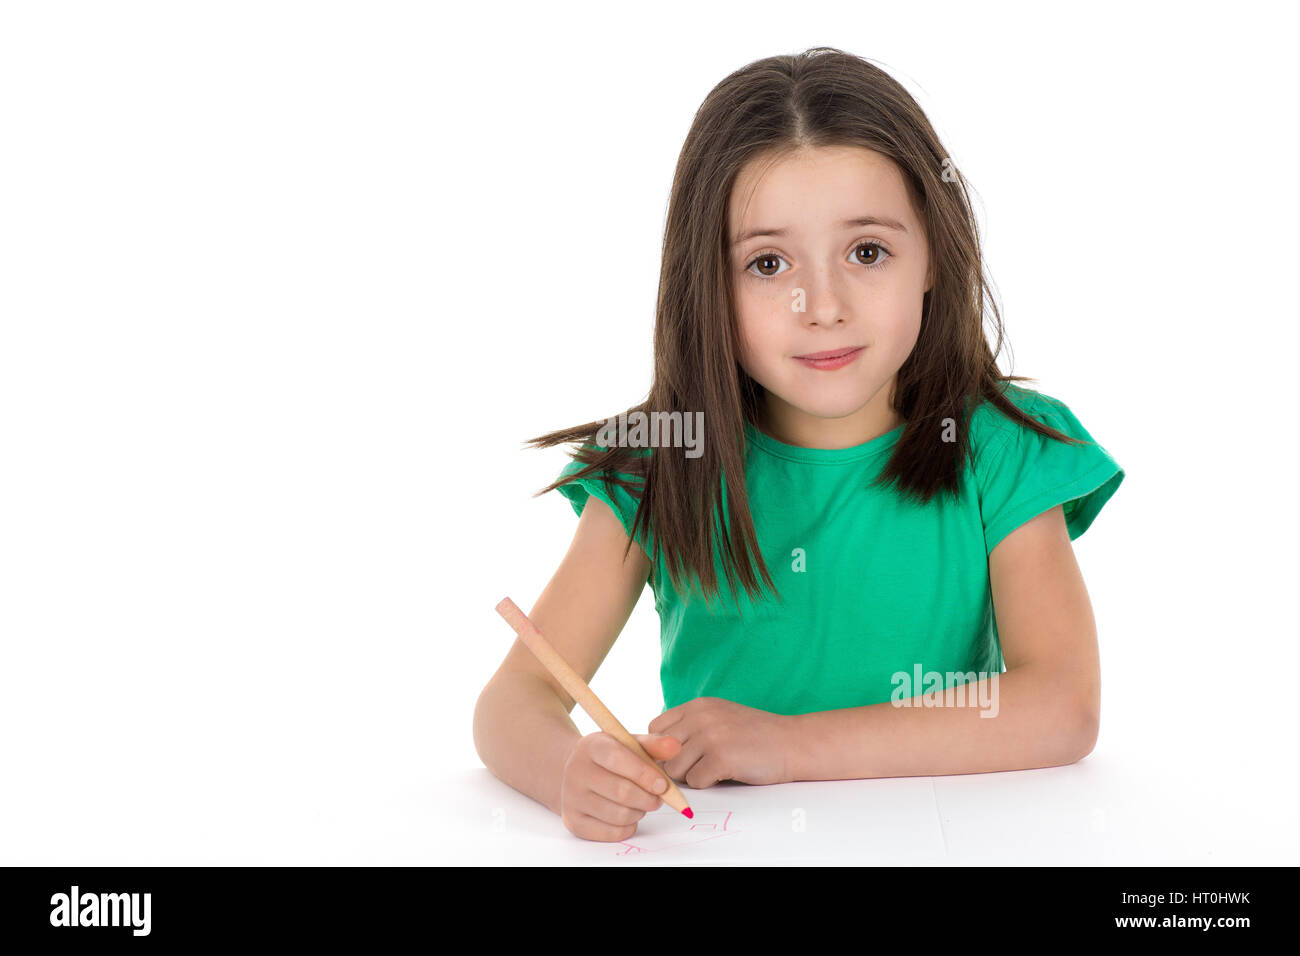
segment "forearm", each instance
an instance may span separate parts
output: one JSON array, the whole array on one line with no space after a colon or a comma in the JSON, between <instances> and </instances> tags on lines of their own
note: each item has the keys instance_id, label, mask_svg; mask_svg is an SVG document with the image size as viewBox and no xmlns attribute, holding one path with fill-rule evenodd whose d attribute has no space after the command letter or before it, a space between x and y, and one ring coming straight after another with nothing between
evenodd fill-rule
<instances>
[{"instance_id":1,"label":"forearm","mask_svg":"<svg viewBox=\"0 0 1300 956\"><path fill-rule=\"evenodd\" d=\"M503 782L546 806L558 815L562 812L561 793L564 767L574 746L582 736L556 693L545 681L527 673L505 673L489 682L479 697L474 714L473 731L476 749L485 766Z\"/></svg>"},{"instance_id":2,"label":"forearm","mask_svg":"<svg viewBox=\"0 0 1300 956\"><path fill-rule=\"evenodd\" d=\"M998 675L966 686L970 697L966 706L945 705L939 706L922 706L921 695L910 699L911 706L900 706L891 701L861 707L809 713L792 718L792 739L789 752L791 780L827 780L903 776L978 773L1063 765L1078 760L1091 750L1097 731L1095 715L1081 702L1076 683L1070 677L1025 665ZM997 704L982 708L971 699Z\"/></svg>"}]
</instances>

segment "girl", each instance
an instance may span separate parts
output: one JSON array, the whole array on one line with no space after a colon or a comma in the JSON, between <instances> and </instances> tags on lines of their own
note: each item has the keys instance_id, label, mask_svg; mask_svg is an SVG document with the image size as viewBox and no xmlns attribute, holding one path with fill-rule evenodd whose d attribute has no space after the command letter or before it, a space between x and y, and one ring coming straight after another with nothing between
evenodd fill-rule
<instances>
[{"instance_id":1,"label":"girl","mask_svg":"<svg viewBox=\"0 0 1300 956\"><path fill-rule=\"evenodd\" d=\"M752 62L717 85L695 116L675 172L663 250L652 389L619 431L599 420L532 439L536 447L583 442L554 484L581 516L571 548L529 615L570 664L590 681L649 581L660 619L664 710L638 738L671 778L700 789L725 779L749 783L984 772L1067 764L1091 752L1099 726L1099 663L1094 618L1072 549L1125 474L1061 401L1018 385L995 365L1003 341L1000 313L990 300L999 342L991 351L983 333L984 270L966 185L919 106L895 80L868 62L832 48ZM477 751L494 775L557 811L569 831L588 840L625 841L645 812L658 808L662 781L626 748L602 732L582 737L568 716L575 703L518 640L480 697L474 720ZM696 448L685 448L674 428L699 420ZM669 427L648 444L647 420Z\"/></svg>"}]
</instances>

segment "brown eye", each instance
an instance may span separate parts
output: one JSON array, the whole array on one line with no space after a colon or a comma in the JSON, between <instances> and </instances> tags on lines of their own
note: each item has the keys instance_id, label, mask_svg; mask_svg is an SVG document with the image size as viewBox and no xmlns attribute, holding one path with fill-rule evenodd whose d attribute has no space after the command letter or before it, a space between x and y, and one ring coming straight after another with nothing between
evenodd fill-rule
<instances>
[{"instance_id":1,"label":"brown eye","mask_svg":"<svg viewBox=\"0 0 1300 956\"><path fill-rule=\"evenodd\" d=\"M760 279L767 279L774 278L781 273L780 264L784 261L781 256L774 253L760 253L747 264L746 271ZM754 268L758 268L759 272L754 272Z\"/></svg>"},{"instance_id":2,"label":"brown eye","mask_svg":"<svg viewBox=\"0 0 1300 956\"><path fill-rule=\"evenodd\" d=\"M856 247L855 252L859 263L872 267L882 264L882 256L888 256L889 252L877 242L867 242Z\"/></svg>"}]
</instances>

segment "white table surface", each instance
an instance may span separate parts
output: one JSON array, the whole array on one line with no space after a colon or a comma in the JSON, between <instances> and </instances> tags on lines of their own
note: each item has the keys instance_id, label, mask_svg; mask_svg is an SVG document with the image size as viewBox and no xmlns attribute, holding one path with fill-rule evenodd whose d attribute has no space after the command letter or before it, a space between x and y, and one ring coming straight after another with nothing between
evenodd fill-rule
<instances>
[{"instance_id":1,"label":"white table surface","mask_svg":"<svg viewBox=\"0 0 1300 956\"><path fill-rule=\"evenodd\" d=\"M697 816L695 824L665 806L643 818L628 845L584 841L570 834L556 814L498 780L483 766L438 767L399 743L330 766L283 757L280 763L243 764L242 775L188 772L176 764L148 763L132 768L115 759L86 757L51 766L51 777L9 789L3 800L4 864L53 866L232 865L599 865L844 863L848 864L1289 865L1299 860L1292 762L1265 762L1249 751L1217 746L1124 753L1100 750L1071 766L1000 773L809 782L760 787L726 782L703 790L682 789Z\"/></svg>"},{"instance_id":2,"label":"white table surface","mask_svg":"<svg viewBox=\"0 0 1300 956\"><path fill-rule=\"evenodd\" d=\"M1290 810L1294 793L1265 795L1252 780L1236 791L1202 800L1206 789L1185 788L1176 766L1153 778L1158 762L1146 761L1146 770L1097 754L1073 765L1002 773L806 782L760 787L727 783L701 790L681 788L702 827L664 805L641 820L637 833L624 844L601 844L573 837L554 813L507 786L482 767L445 775L435 799L460 829L454 834L430 834L419 855L450 863L619 865L768 864L1005 865L1279 865L1296 863L1298 841ZM1186 766L1188 778L1200 772Z\"/></svg>"}]
</instances>

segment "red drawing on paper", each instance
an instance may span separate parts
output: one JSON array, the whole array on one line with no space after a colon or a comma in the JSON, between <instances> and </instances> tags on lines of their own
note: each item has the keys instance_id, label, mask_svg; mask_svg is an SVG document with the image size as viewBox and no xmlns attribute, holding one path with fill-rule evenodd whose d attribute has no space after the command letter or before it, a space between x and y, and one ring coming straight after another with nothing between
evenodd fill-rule
<instances>
[{"instance_id":1,"label":"red drawing on paper","mask_svg":"<svg viewBox=\"0 0 1300 956\"><path fill-rule=\"evenodd\" d=\"M734 811L712 810L700 810L695 812L695 820L684 828L679 826L680 814L671 809L644 816L637 832L631 839L618 844L624 848L615 855L622 856L637 855L685 846L693 846L710 840L728 836L740 832L732 819ZM660 818L667 826L645 826L653 818Z\"/></svg>"}]
</instances>

